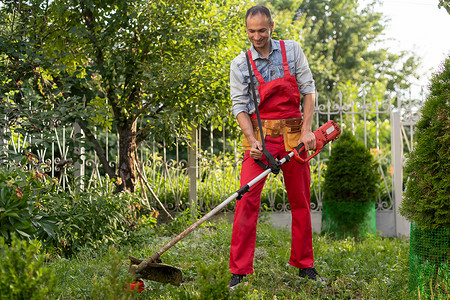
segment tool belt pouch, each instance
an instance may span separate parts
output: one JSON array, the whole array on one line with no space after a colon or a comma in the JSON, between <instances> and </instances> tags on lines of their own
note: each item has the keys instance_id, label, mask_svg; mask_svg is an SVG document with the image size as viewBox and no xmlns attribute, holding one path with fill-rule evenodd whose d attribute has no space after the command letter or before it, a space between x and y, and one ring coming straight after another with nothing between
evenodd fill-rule
<instances>
[{"instance_id":1,"label":"tool belt pouch","mask_svg":"<svg viewBox=\"0 0 450 300\"><path fill-rule=\"evenodd\" d=\"M283 134L285 149L288 152L297 146L301 134L302 118L291 118L293 119L269 120L262 120L263 136L277 137ZM252 120L254 133L257 140L261 142L261 137L257 123L257 120ZM243 146L244 150L249 150L252 148L244 134L243 136Z\"/></svg>"},{"instance_id":2,"label":"tool belt pouch","mask_svg":"<svg viewBox=\"0 0 450 300\"><path fill-rule=\"evenodd\" d=\"M301 134L302 119L300 118L297 118L293 119L286 119L285 122L283 130L283 134L285 146L285 150L288 152L293 151L291 150L297 146L298 146L298 142L300 138Z\"/></svg>"},{"instance_id":3,"label":"tool belt pouch","mask_svg":"<svg viewBox=\"0 0 450 300\"><path fill-rule=\"evenodd\" d=\"M243 133L243 143L242 143L244 150L251 150L251 146L248 141L245 135ZM254 128L254 133L257 140L261 143L262 143L261 138L260 132L258 127ZM263 135L266 136L266 131L264 127L263 130Z\"/></svg>"}]
</instances>

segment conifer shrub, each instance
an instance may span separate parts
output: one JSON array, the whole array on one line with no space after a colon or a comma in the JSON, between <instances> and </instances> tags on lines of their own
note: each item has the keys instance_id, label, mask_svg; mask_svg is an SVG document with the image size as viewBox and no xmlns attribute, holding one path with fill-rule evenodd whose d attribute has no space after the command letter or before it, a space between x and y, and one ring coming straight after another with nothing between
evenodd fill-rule
<instances>
[{"instance_id":1,"label":"conifer shrub","mask_svg":"<svg viewBox=\"0 0 450 300\"><path fill-rule=\"evenodd\" d=\"M357 140L351 133L343 132L340 138L333 146L325 175L322 218L322 232L332 233L339 237L351 236L358 237L365 235L368 233L374 234L376 229L375 218L375 205L378 195L380 177L378 173L378 164L370 152L365 146L363 142Z\"/></svg>"},{"instance_id":2,"label":"conifer shrub","mask_svg":"<svg viewBox=\"0 0 450 300\"><path fill-rule=\"evenodd\" d=\"M399 212L410 221L424 228L450 228L450 111L450 57L445 60L441 71L435 74L431 80L430 93L422 109L421 117L416 128L416 142L415 149L408 155L404 173L409 179L406 185L405 195Z\"/></svg>"},{"instance_id":3,"label":"conifer shrub","mask_svg":"<svg viewBox=\"0 0 450 300\"><path fill-rule=\"evenodd\" d=\"M426 297L430 297L442 294L448 295L450 278L449 272L450 268L450 55L442 65L441 70L434 74L431 81L430 92L421 111L421 117L416 128L416 144L414 150L408 155L404 172L404 176L408 178L403 201L400 208L400 213L411 222L410 251L410 288Z\"/></svg>"}]
</instances>

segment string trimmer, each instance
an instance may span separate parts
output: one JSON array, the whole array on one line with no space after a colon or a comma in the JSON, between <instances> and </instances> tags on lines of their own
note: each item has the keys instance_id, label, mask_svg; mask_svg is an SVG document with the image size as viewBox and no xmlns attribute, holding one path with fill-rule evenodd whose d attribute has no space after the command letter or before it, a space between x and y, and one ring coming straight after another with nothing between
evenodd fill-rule
<instances>
[{"instance_id":1,"label":"string trimmer","mask_svg":"<svg viewBox=\"0 0 450 300\"><path fill-rule=\"evenodd\" d=\"M130 256L130 260L129 273L137 279L143 279L166 283L170 283L174 285L180 285L182 281L182 272L177 268L161 263L160 256L191 232L235 199L239 200L251 187L270 173L272 170L270 167L263 172L237 191L232 195L189 227L159 250L153 254L148 258L144 260L135 258ZM302 143L299 145L277 163L277 166L289 161L292 157L301 163L305 163L318 154L326 144L337 139L341 131L334 121L329 121L313 132L316 138L316 151L310 156L305 159L300 158L300 154L304 152L305 148Z\"/></svg>"}]
</instances>

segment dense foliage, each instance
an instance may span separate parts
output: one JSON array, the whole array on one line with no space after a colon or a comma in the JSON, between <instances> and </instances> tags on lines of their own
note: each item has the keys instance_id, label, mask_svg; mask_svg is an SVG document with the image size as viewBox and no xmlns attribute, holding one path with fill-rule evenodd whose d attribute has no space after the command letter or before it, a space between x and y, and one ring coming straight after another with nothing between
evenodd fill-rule
<instances>
[{"instance_id":1,"label":"dense foliage","mask_svg":"<svg viewBox=\"0 0 450 300\"><path fill-rule=\"evenodd\" d=\"M378 190L380 179L378 172L378 164L370 152L365 146L363 142L358 140L349 131L345 131L341 135L340 139L333 145L332 150L324 177L324 189L322 216L322 223L321 232L331 234L339 238L343 238L348 236L357 237L362 237L368 234L375 234L376 227L375 212L375 203L378 197Z\"/></svg>"},{"instance_id":2,"label":"dense foliage","mask_svg":"<svg viewBox=\"0 0 450 300\"><path fill-rule=\"evenodd\" d=\"M48 245L58 253L66 255L74 254L85 248L98 248L103 245L114 245L126 240L131 232L140 226L138 219L140 217L142 206L139 200L129 192L113 193L103 188L92 188L88 191L83 191L71 193L62 192L57 194L50 195L41 199L41 206L43 211L57 219L58 232L56 237L46 241ZM152 226L152 222L144 224Z\"/></svg>"},{"instance_id":3,"label":"dense foliage","mask_svg":"<svg viewBox=\"0 0 450 300\"><path fill-rule=\"evenodd\" d=\"M6 242L10 243L12 235L17 235L24 239L35 239L41 242L43 247L50 253L62 255L69 255L75 253L84 248L98 248L103 245L113 245L127 239L130 233L141 226L153 226L156 222L155 218L151 217L149 208L144 206L140 199L128 192L112 193L111 188L105 187L90 188L84 191L76 190L69 192L60 190L55 180L51 180L44 172L36 170L29 171L20 166L14 166L7 168L0 168L0 233Z\"/></svg>"},{"instance_id":4,"label":"dense foliage","mask_svg":"<svg viewBox=\"0 0 450 300\"><path fill-rule=\"evenodd\" d=\"M422 109L421 118L417 125L417 137L415 149L408 155L404 174L410 178L406 185L405 197L402 203L400 211L407 219L425 228L450 228L450 143L450 57L448 57L441 66L441 70L436 73L431 80L430 93Z\"/></svg>"},{"instance_id":5,"label":"dense foliage","mask_svg":"<svg viewBox=\"0 0 450 300\"><path fill-rule=\"evenodd\" d=\"M336 143L332 145L332 150L327 167L324 180L324 192L323 201L348 202L371 202L376 201L378 194L378 189L380 178L377 171L378 165L369 150L365 147L363 142L358 140L349 131L344 131Z\"/></svg>"},{"instance_id":6,"label":"dense foliage","mask_svg":"<svg viewBox=\"0 0 450 300\"><path fill-rule=\"evenodd\" d=\"M168 137L184 136L189 131L188 126L213 117L228 109L227 76L230 57L236 53L236 35L239 31L234 29L232 21L237 17L240 6L236 1L207 1L203 0L181 1L74 1L67 0L49 1L36 1L6 1L0 8L1 51L0 60L0 72L2 79L0 94L3 103L2 112L8 117L5 121L9 127L24 127L25 132L43 134L54 124L70 125L75 122L80 125L91 147L96 151L106 173L112 178L118 177L117 182L118 190L134 191L137 180L137 176L134 163L137 158L137 148L152 133ZM102 146L96 137L96 127L117 131L119 152L118 170L113 170L107 161Z\"/></svg>"},{"instance_id":7,"label":"dense foliage","mask_svg":"<svg viewBox=\"0 0 450 300\"><path fill-rule=\"evenodd\" d=\"M45 256L40 251L40 244L37 240L29 242L25 240L20 240L13 234L9 244L6 243L3 237L0 237L0 299L48 299L47 297L56 290L56 280L54 269L45 264Z\"/></svg>"},{"instance_id":8,"label":"dense foliage","mask_svg":"<svg viewBox=\"0 0 450 300\"><path fill-rule=\"evenodd\" d=\"M43 173L37 170L28 171L19 166L8 167L0 168L0 233L6 242L11 242L11 236L15 234L22 237L31 239L38 238L45 240L50 236L56 237L57 226L56 225L57 219L39 208L41 199L49 194L54 193L56 189L56 182L52 181ZM34 160L31 155L22 161Z\"/></svg>"}]
</instances>

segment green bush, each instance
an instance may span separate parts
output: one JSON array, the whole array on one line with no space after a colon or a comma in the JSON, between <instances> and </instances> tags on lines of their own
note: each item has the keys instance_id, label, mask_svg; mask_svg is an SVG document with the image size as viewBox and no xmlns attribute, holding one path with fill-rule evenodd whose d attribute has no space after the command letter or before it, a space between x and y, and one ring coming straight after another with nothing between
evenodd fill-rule
<instances>
[{"instance_id":1,"label":"green bush","mask_svg":"<svg viewBox=\"0 0 450 300\"><path fill-rule=\"evenodd\" d=\"M445 61L440 72L435 73L431 81L430 93L422 109L421 118L417 125L417 138L414 150L409 154L405 169L405 177L409 177L406 186L405 196L400 208L400 213L411 222L410 285L412 290L428 298L441 294L448 294L450 251L450 174L449 170L450 162L450 56Z\"/></svg>"},{"instance_id":2,"label":"green bush","mask_svg":"<svg viewBox=\"0 0 450 300\"><path fill-rule=\"evenodd\" d=\"M378 171L378 164L370 152L365 146L363 142L358 140L350 132L343 132L337 142L333 145L324 179L324 192L323 201L350 202L368 202L377 200L380 178Z\"/></svg>"},{"instance_id":3,"label":"green bush","mask_svg":"<svg viewBox=\"0 0 450 300\"><path fill-rule=\"evenodd\" d=\"M14 165L9 167L0 168L0 233L9 243L11 234L17 234L24 238L38 238L45 241L49 236L55 238L57 234L56 220L41 210L39 202L42 197L55 191L56 185L44 174L37 170L27 171L21 166ZM32 159L32 156L28 156Z\"/></svg>"},{"instance_id":4,"label":"green bush","mask_svg":"<svg viewBox=\"0 0 450 300\"><path fill-rule=\"evenodd\" d=\"M344 132L336 144L334 144L327 166L324 178L324 188L322 222L322 232L335 233L338 237L353 236L357 237L368 233L375 233L375 205L378 195L380 179L378 172L378 164L369 151L362 142L357 140L351 133Z\"/></svg>"},{"instance_id":5,"label":"green bush","mask_svg":"<svg viewBox=\"0 0 450 300\"><path fill-rule=\"evenodd\" d=\"M424 228L450 228L450 111L450 56L445 61L440 72L436 73L431 80L430 93L422 109L421 118L417 125L416 144L415 149L408 156L405 169L405 176L409 177L406 187L405 196L399 211L407 219Z\"/></svg>"},{"instance_id":6,"label":"green bush","mask_svg":"<svg viewBox=\"0 0 450 300\"><path fill-rule=\"evenodd\" d=\"M52 269L46 267L44 261L46 257L39 253L40 245L38 241L34 240L30 242L20 240L13 234L11 238L11 246L7 245L4 238L0 236L0 299L45 299L48 294L55 288L55 277Z\"/></svg>"},{"instance_id":7,"label":"green bush","mask_svg":"<svg viewBox=\"0 0 450 300\"><path fill-rule=\"evenodd\" d=\"M141 226L154 226L156 222L155 218L149 215L147 210L143 208L137 195L124 192L116 194L106 187L100 187L82 191L72 187L73 192L58 190L56 180L50 178L42 172L37 170L28 171L23 167L35 159L30 155L22 160L21 165L17 165L0 168L0 234L9 244L12 233L24 239L37 239L41 241L43 247L52 252L69 255L85 247L96 248L102 245L110 245L122 241L127 238L130 232Z\"/></svg>"},{"instance_id":8,"label":"green bush","mask_svg":"<svg viewBox=\"0 0 450 300\"><path fill-rule=\"evenodd\" d=\"M107 245L113 245L126 239L132 231L139 227L138 216L139 200L136 195L127 192L123 192L116 194L111 193L106 189L101 187L84 191L74 191L71 193L61 192L57 194L49 195L41 200L42 209L48 214L56 218L60 233L56 239L52 240L53 246L62 254L69 255L86 247L91 248L96 248Z\"/></svg>"}]
</instances>

